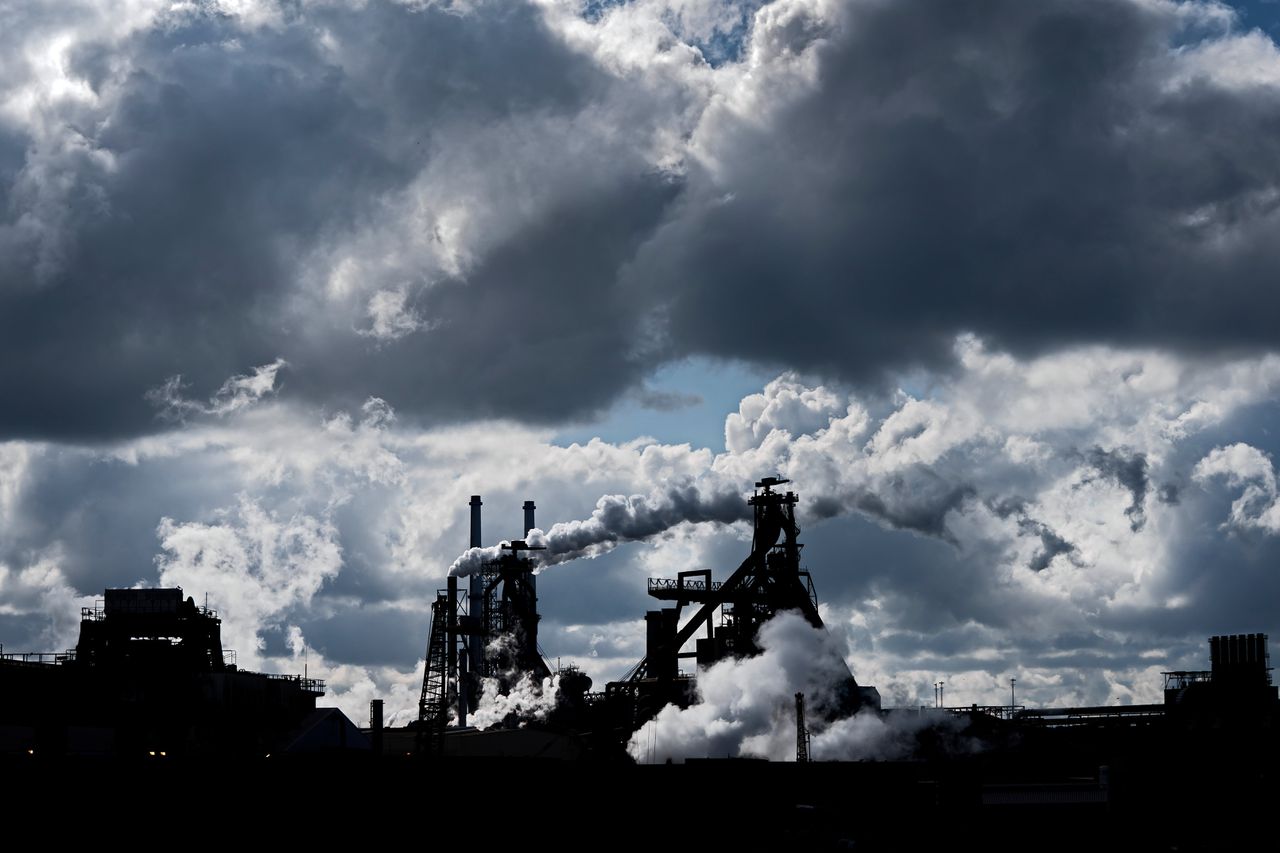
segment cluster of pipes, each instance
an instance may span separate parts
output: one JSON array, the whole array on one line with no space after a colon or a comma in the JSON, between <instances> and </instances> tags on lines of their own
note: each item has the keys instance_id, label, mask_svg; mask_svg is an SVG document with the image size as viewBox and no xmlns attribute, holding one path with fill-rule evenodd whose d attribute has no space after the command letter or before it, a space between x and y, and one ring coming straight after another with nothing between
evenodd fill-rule
<instances>
[{"instance_id":1,"label":"cluster of pipes","mask_svg":"<svg viewBox=\"0 0 1280 853\"><path fill-rule=\"evenodd\" d=\"M482 573L474 572L469 575L467 628L465 642L468 672L481 673L483 665L485 637L479 625L481 608L485 593L484 587L485 579ZM447 637L448 661L448 684L458 684L457 638L459 629L458 618L458 578L451 574L447 579L448 610ZM470 499L470 548L483 548L481 514L482 500L480 495L472 495ZM457 692L458 723L461 728L467 725L469 695L467 690L460 688ZM524 536L535 527L535 502L527 499L523 505ZM536 574L527 579L536 592ZM536 636L530 639L536 644Z\"/></svg>"}]
</instances>

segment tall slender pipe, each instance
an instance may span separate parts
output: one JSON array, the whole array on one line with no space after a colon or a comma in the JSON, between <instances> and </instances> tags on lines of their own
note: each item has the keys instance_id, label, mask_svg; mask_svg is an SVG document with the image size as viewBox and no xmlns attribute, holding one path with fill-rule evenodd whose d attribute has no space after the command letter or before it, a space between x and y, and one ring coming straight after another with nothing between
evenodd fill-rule
<instances>
[{"instance_id":1,"label":"tall slender pipe","mask_svg":"<svg viewBox=\"0 0 1280 853\"><path fill-rule=\"evenodd\" d=\"M524 536L527 537L529 532L536 526L535 519L535 514L536 506L533 500L526 500L523 505L524 519ZM536 575L530 574L529 579L530 588L534 591L536 599Z\"/></svg>"},{"instance_id":2,"label":"tall slender pipe","mask_svg":"<svg viewBox=\"0 0 1280 853\"><path fill-rule=\"evenodd\" d=\"M473 572L469 577L468 615L472 617L473 629L483 617L483 576L478 572ZM470 666L469 671L474 684L482 676L483 650L483 635L477 632L472 632L467 639ZM472 495L470 501L471 518L470 523L470 547L482 547L481 516L482 499L480 495Z\"/></svg>"},{"instance_id":3,"label":"tall slender pipe","mask_svg":"<svg viewBox=\"0 0 1280 853\"><path fill-rule=\"evenodd\" d=\"M456 700L460 725L466 725L467 705L459 690L458 671L457 617L458 595L458 584L456 575L449 575L447 579L447 593L448 607L446 627L446 666L447 670L446 695L452 694Z\"/></svg>"},{"instance_id":4,"label":"tall slender pipe","mask_svg":"<svg viewBox=\"0 0 1280 853\"><path fill-rule=\"evenodd\" d=\"M384 705L384 699L373 699L370 704L370 727L373 753L380 756L383 752Z\"/></svg>"}]
</instances>

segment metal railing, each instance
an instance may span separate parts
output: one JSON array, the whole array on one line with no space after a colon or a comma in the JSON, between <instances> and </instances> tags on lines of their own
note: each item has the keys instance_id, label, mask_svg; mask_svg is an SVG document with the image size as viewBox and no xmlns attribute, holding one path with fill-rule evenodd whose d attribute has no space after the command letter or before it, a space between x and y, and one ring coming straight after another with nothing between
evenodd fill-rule
<instances>
[{"instance_id":1,"label":"metal railing","mask_svg":"<svg viewBox=\"0 0 1280 853\"><path fill-rule=\"evenodd\" d=\"M1185 688L1194 683L1208 682L1212 680L1212 671L1172 671L1161 673L1164 677L1164 689L1168 690Z\"/></svg>"},{"instance_id":2,"label":"metal railing","mask_svg":"<svg viewBox=\"0 0 1280 853\"><path fill-rule=\"evenodd\" d=\"M0 660L22 663L39 664L60 664L75 660L76 653L74 649L70 649L63 652L36 652L8 653L4 652L2 643L0 645Z\"/></svg>"},{"instance_id":3,"label":"metal railing","mask_svg":"<svg viewBox=\"0 0 1280 853\"><path fill-rule=\"evenodd\" d=\"M663 592L679 592L684 591L697 592L718 591L723 586L723 582L712 582L709 586L705 581L689 579L648 578L648 590L651 594L656 591Z\"/></svg>"},{"instance_id":4,"label":"metal railing","mask_svg":"<svg viewBox=\"0 0 1280 853\"><path fill-rule=\"evenodd\" d=\"M1022 705L1011 706L1007 705L970 705L968 706L947 706L941 709L947 713L958 714L980 713L1000 719L1013 719L1027 709Z\"/></svg>"},{"instance_id":5,"label":"metal railing","mask_svg":"<svg viewBox=\"0 0 1280 853\"><path fill-rule=\"evenodd\" d=\"M321 679L307 678L299 675L281 674L274 674L266 673L266 677L273 680L289 681L298 683L301 689L305 692L320 694L324 694L325 690L325 681Z\"/></svg>"},{"instance_id":6,"label":"metal railing","mask_svg":"<svg viewBox=\"0 0 1280 853\"><path fill-rule=\"evenodd\" d=\"M1020 719L1052 725L1074 725L1102 721L1129 721L1141 718L1159 718L1165 716L1166 710L1165 705L1153 704L1121 705L1025 709L1018 714Z\"/></svg>"},{"instance_id":7,"label":"metal railing","mask_svg":"<svg viewBox=\"0 0 1280 853\"><path fill-rule=\"evenodd\" d=\"M92 607L82 606L80 610L81 621L87 621L100 622L106 619L105 605L99 599ZM130 614L147 614L180 615L180 612L163 606L150 608L132 607L124 612ZM218 610L202 605L197 605L196 610L198 614L211 619L218 619Z\"/></svg>"}]
</instances>

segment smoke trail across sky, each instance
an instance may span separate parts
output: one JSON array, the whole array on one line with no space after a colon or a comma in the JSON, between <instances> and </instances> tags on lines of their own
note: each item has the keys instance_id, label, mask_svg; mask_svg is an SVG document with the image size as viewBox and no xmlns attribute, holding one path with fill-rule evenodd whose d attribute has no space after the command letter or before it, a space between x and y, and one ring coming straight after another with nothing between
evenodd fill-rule
<instances>
[{"instance_id":1,"label":"smoke trail across sky","mask_svg":"<svg viewBox=\"0 0 1280 853\"><path fill-rule=\"evenodd\" d=\"M748 519L750 515L742 492L722 485L717 490L707 490L692 482L643 495L607 495L600 498L588 519L556 523L547 532L534 528L524 538L531 547L542 549L533 555L543 568L579 558L592 558L608 552L621 543L647 540L683 523L715 523L725 525ZM487 561L497 558L501 553L501 545L467 549L449 568L450 575L465 576L478 570Z\"/></svg>"}]
</instances>

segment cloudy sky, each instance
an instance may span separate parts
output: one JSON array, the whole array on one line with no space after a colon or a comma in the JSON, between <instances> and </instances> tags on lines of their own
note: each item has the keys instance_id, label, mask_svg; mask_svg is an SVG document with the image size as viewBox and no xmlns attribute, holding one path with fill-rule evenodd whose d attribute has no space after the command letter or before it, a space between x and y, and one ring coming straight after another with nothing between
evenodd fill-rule
<instances>
[{"instance_id":1,"label":"cloudy sky","mask_svg":"<svg viewBox=\"0 0 1280 853\"><path fill-rule=\"evenodd\" d=\"M861 682L878 685L888 704L932 704L935 680L952 703L1003 702L1016 676L1019 699L1035 705L1157 701L1161 669L1205 667L1209 634L1280 630L1280 495L1275 464L1280 384L1280 4L1164 0L453 0L0 0L0 638L7 652L73 646L79 607L112 585L175 584L222 611L225 643L250 668L323 673L333 701L358 720L376 695L401 722L416 706L431 598L467 541L467 496L484 495L486 539L519 535L523 500L594 555L548 567L539 584L547 656L580 665L602 684L641 657L645 577L704 567L726 576L749 548L741 499L761 475L787 475L801 496L802 537L831 635Z\"/></svg>"}]
</instances>

